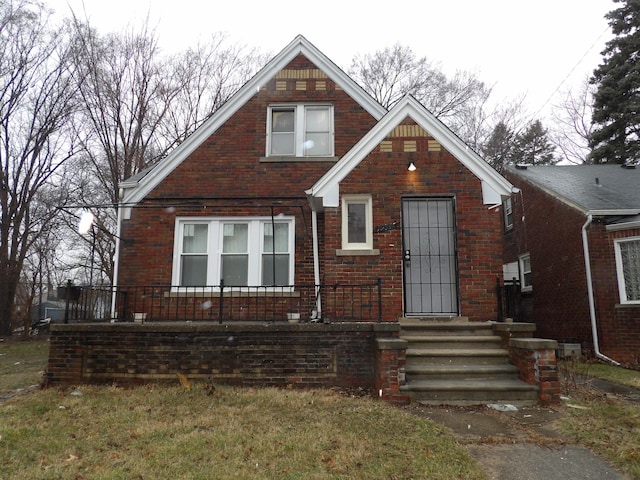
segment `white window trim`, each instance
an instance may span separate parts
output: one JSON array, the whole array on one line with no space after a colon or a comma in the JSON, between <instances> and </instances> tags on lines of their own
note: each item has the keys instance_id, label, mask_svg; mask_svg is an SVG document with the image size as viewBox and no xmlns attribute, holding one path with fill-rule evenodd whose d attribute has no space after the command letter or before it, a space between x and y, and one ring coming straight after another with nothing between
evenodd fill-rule
<instances>
[{"instance_id":1,"label":"white window trim","mask_svg":"<svg viewBox=\"0 0 640 480\"><path fill-rule=\"evenodd\" d=\"M341 228L342 232L342 251L348 250L353 251L357 250L362 251L369 251L373 250L373 220L372 199L372 195L344 195L342 198L342 224ZM366 241L363 243L348 243L348 205L351 203L365 203L366 223Z\"/></svg>"},{"instance_id":2,"label":"white window trim","mask_svg":"<svg viewBox=\"0 0 640 480\"><path fill-rule=\"evenodd\" d=\"M188 224L209 224L207 243L207 287L214 286L213 291L219 291L220 280L223 231L222 225L230 223L245 223L249 224L248 250L249 254L248 271L248 287L254 287L262 285L262 265L264 225L272 221L271 217L176 217L174 233L174 246L172 268L172 289L176 291L202 291L202 286L189 287L180 285L181 281L181 263L183 235L183 225ZM295 216L284 216L276 218L273 223L289 223L288 242L290 259L289 264L289 277L291 286L295 285ZM283 286L260 286L261 289L283 292ZM225 287L225 291L232 288L239 291L247 290L247 287Z\"/></svg>"},{"instance_id":3,"label":"white window trim","mask_svg":"<svg viewBox=\"0 0 640 480\"><path fill-rule=\"evenodd\" d=\"M614 241L614 247L616 267L616 271L619 289L620 303L628 305L640 305L640 300L629 300L626 291L626 285L624 279L622 259L622 255L620 249L620 244L623 243L635 241L640 241L640 237L636 236L637 237L631 237L616 239Z\"/></svg>"},{"instance_id":4,"label":"white window trim","mask_svg":"<svg viewBox=\"0 0 640 480\"><path fill-rule=\"evenodd\" d=\"M525 254L520 255L518 261L519 270L520 274L520 283L522 292L531 292L533 289L533 284L525 285L525 273L532 275L531 260L530 252ZM524 263L527 258L529 261L530 269L527 273L524 269Z\"/></svg>"},{"instance_id":5,"label":"white window trim","mask_svg":"<svg viewBox=\"0 0 640 480\"><path fill-rule=\"evenodd\" d=\"M509 230L513 228L514 224L513 219L513 203L511 198L507 198L503 203L504 215L504 220L505 230Z\"/></svg>"},{"instance_id":6,"label":"white window trim","mask_svg":"<svg viewBox=\"0 0 640 480\"><path fill-rule=\"evenodd\" d=\"M333 157L335 150L334 108L332 104L322 103L315 104L313 103L283 103L277 104L269 105L267 112L267 141L265 157L288 157L292 158L305 157L315 158L324 157ZM325 107L329 108L330 120L329 132L331 149L326 155L306 155L304 151L304 136L306 131L305 122L305 107ZM271 149L272 127L272 110L280 108L295 108L294 137L294 155L271 155Z\"/></svg>"}]
</instances>

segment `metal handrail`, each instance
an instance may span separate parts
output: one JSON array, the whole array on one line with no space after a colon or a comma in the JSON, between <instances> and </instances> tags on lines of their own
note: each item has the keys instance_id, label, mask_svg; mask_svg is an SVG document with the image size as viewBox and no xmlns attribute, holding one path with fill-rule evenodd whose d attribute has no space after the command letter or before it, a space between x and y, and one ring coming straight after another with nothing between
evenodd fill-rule
<instances>
[{"instance_id":1,"label":"metal handrail","mask_svg":"<svg viewBox=\"0 0 640 480\"><path fill-rule=\"evenodd\" d=\"M151 285L115 286L67 286L67 296L65 322L76 323L80 322L131 321L216 321L220 323L238 321L267 322L292 321L298 318L302 322L325 322L382 321L383 316L382 299L382 282L379 278L375 283L363 284L301 284L281 286L231 286L222 282L218 285L208 286ZM317 310L322 304L322 311Z\"/></svg>"}]
</instances>

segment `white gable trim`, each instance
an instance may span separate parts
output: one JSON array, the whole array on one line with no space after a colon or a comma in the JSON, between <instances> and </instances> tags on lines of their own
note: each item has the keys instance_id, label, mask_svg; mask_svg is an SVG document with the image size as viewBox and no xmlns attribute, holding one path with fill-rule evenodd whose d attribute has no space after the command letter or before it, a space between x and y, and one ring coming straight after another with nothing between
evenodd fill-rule
<instances>
[{"instance_id":1,"label":"white gable trim","mask_svg":"<svg viewBox=\"0 0 640 480\"><path fill-rule=\"evenodd\" d=\"M313 45L300 34L278 54L261 70L245 84L242 88L166 158L158 163L148 174L136 182L125 181L120 185L125 189L122 202L129 206L142 200L179 165L226 122L270 80L300 54L304 55L321 70L345 92L377 120L384 116L386 109L379 104L347 75Z\"/></svg>"},{"instance_id":2,"label":"white gable trim","mask_svg":"<svg viewBox=\"0 0 640 480\"><path fill-rule=\"evenodd\" d=\"M426 131L477 177L481 180L484 203L490 205L500 204L502 199L510 196L513 189L513 185L486 163L486 162L412 96L407 95L397 104L337 163L306 192L309 196L322 199L322 205L326 207L337 207L339 198L339 184L389 133L408 116Z\"/></svg>"}]
</instances>

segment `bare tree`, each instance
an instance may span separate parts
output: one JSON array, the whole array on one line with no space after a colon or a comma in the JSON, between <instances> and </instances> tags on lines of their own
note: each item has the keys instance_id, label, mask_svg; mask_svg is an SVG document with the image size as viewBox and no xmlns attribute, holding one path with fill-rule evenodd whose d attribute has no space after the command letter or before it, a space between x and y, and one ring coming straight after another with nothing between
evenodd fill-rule
<instances>
[{"instance_id":1,"label":"bare tree","mask_svg":"<svg viewBox=\"0 0 640 480\"><path fill-rule=\"evenodd\" d=\"M397 44L374 53L354 56L348 73L373 97L386 108L390 108L406 94L411 94L437 117L447 123L450 128L464 138L462 127L468 124L470 114L475 118L491 94L491 90L471 72L457 71L450 79L445 75L437 64L432 63L425 57L417 58L410 47ZM475 127L469 131L475 133Z\"/></svg>"},{"instance_id":2,"label":"bare tree","mask_svg":"<svg viewBox=\"0 0 640 480\"><path fill-rule=\"evenodd\" d=\"M254 50L245 55L243 48L226 45L224 35L214 34L211 42L173 57L162 56L155 33L146 22L136 31L129 29L121 34L101 35L87 22L74 18L72 24L75 34L75 60L78 67L77 78L82 107L77 119L77 133L82 143L82 154L77 156L78 168L92 174L77 177L75 185L79 205L93 205L92 212L96 219L89 245L85 237L84 251L100 263L98 272L105 274L108 280L113 280L114 234L116 227L116 211L120 183L154 164L190 134L234 93L255 71L261 58Z\"/></svg>"},{"instance_id":3,"label":"bare tree","mask_svg":"<svg viewBox=\"0 0 640 480\"><path fill-rule=\"evenodd\" d=\"M170 62L170 69L177 89L161 126L161 135L169 142L169 146L179 144L226 102L261 67L268 61L267 56L254 49L248 50L243 46L227 44L227 35L215 32L208 43L200 44L173 57Z\"/></svg>"},{"instance_id":4,"label":"bare tree","mask_svg":"<svg viewBox=\"0 0 640 480\"><path fill-rule=\"evenodd\" d=\"M590 163L590 149L588 140L593 130L593 125L591 121L593 109L593 97L597 87L590 82L589 77L586 77L578 89L567 91L563 100L559 105L554 106L553 115L555 126L551 135L551 140L559 150L563 161L575 164Z\"/></svg>"},{"instance_id":5,"label":"bare tree","mask_svg":"<svg viewBox=\"0 0 640 480\"><path fill-rule=\"evenodd\" d=\"M0 335L11 334L16 294L24 261L39 232L52 223L57 211L44 202L42 193L56 189L52 183L56 172L71 155L72 148L65 130L74 106L74 85L71 79L72 67L68 61L67 42L63 32L47 27L50 13L37 1L21 0L0 4L0 278Z\"/></svg>"}]
</instances>

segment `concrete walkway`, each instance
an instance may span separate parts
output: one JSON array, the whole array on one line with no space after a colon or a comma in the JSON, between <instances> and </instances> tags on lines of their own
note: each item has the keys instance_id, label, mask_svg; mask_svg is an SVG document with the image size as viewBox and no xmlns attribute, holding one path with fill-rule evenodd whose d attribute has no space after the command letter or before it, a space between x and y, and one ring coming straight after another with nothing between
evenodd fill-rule
<instances>
[{"instance_id":1,"label":"concrete walkway","mask_svg":"<svg viewBox=\"0 0 640 480\"><path fill-rule=\"evenodd\" d=\"M517 411L501 411L485 406L462 407L450 406L427 406L413 405L409 407L416 413L446 427L482 466L491 480L562 480L575 479L588 480L629 479L610 464L586 448L572 444L564 437L556 425L562 414L557 410L535 406L519 407ZM590 387L633 402L640 402L640 391L608 382L590 379Z\"/></svg>"}]
</instances>

